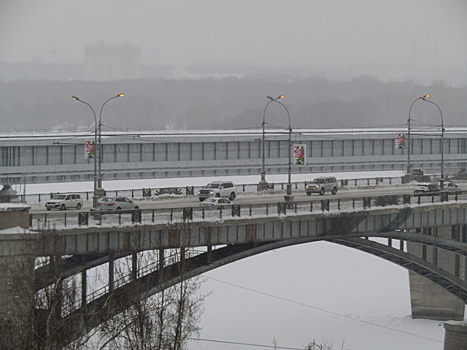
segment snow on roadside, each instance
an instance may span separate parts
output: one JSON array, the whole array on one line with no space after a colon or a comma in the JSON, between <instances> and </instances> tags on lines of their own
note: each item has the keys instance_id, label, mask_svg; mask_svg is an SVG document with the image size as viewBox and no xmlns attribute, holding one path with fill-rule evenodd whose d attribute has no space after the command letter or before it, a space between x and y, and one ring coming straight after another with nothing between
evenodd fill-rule
<instances>
[{"instance_id":1,"label":"snow on roadside","mask_svg":"<svg viewBox=\"0 0 467 350\"><path fill-rule=\"evenodd\" d=\"M199 177L178 178L156 179L122 180L103 181L103 187L107 190L119 190L130 189L153 188L196 186L203 186L212 181L227 180L232 181L236 184L257 184L260 180L260 175L250 175L246 176ZM75 183L66 182L62 183L26 184L27 194L32 194L56 192L72 192L70 191L80 192L93 191L93 182L77 182ZM292 174L292 182L310 181L316 177L321 176L335 176L338 180L345 179L352 179L372 177L394 177L403 175L404 171L377 171L373 172L324 173L308 174ZM283 183L287 182L287 174L277 174L275 175L267 175L266 180L271 183Z\"/></svg>"}]
</instances>

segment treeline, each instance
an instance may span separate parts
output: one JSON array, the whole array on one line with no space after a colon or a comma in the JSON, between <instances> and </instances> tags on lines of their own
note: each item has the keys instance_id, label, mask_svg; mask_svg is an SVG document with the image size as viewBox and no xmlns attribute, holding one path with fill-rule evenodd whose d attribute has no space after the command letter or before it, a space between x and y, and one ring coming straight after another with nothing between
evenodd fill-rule
<instances>
[{"instance_id":1,"label":"treeline","mask_svg":"<svg viewBox=\"0 0 467 350\"><path fill-rule=\"evenodd\" d=\"M106 127L121 130L212 129L241 129L260 128L264 112L267 123L281 127L288 127L287 113L283 107L274 103L269 105L265 114L265 106L269 101L266 96L286 95L281 101L290 113L292 128L328 128L396 126L406 124L410 105L418 97L427 94L442 110L445 126L465 126L467 113L467 88L452 87L440 80L428 86L409 81L399 82L383 82L372 76L362 76L346 81L331 81L318 77L302 78L259 76L252 76L244 78L206 79L194 80L166 80L162 79L95 82L81 80L67 81L22 80L18 81L0 81L0 133L19 131L49 131L60 128L71 131L81 128L89 128L95 120L90 107L71 99L74 95L92 106L98 119L103 102L123 91L126 96L107 102L102 114L102 122ZM411 118L429 124L440 125L440 113L433 105L426 103L416 103L412 109Z\"/></svg>"}]
</instances>

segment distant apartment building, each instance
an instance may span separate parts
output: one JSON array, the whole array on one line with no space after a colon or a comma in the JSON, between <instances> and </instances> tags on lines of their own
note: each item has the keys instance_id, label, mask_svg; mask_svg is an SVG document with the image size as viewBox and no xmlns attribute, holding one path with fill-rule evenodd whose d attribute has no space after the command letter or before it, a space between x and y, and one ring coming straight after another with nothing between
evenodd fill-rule
<instances>
[{"instance_id":1,"label":"distant apartment building","mask_svg":"<svg viewBox=\"0 0 467 350\"><path fill-rule=\"evenodd\" d=\"M100 41L91 43L85 44L85 77L90 80L97 81L108 81L126 79L137 79L141 78L141 60L142 62L141 46L132 43L112 44Z\"/></svg>"}]
</instances>

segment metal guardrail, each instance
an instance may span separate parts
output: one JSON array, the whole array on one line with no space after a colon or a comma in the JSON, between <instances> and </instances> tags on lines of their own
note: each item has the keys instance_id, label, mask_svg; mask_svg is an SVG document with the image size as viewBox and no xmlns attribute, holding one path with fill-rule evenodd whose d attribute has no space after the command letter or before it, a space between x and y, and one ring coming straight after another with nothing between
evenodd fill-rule
<instances>
[{"instance_id":1,"label":"metal guardrail","mask_svg":"<svg viewBox=\"0 0 467 350\"><path fill-rule=\"evenodd\" d=\"M366 209L391 205L421 205L427 203L440 203L450 201L467 200L467 191L445 192L429 194L413 194L347 198L343 198L300 201L288 203L284 202L260 204L237 204L224 208L200 207L171 208L151 209L143 209L119 211L84 211L72 213L66 212L58 212L38 214L30 214L29 223L30 228L35 230L64 228L114 226L144 224L148 225L153 224L199 221L220 220L231 218L278 216L318 212L345 211L361 208Z\"/></svg>"},{"instance_id":2,"label":"metal guardrail","mask_svg":"<svg viewBox=\"0 0 467 350\"><path fill-rule=\"evenodd\" d=\"M148 188L117 190L106 190L106 196L125 196L131 198L152 198L167 195L179 196L188 195L195 195L204 186L186 186L182 187ZM378 185L393 185L402 183L401 176L396 177L377 177L350 179L344 179L338 180L339 186L351 188L354 187ZM44 193L20 195L17 196L19 201L29 203L41 203L50 199L56 192ZM259 191L256 184L239 184L235 185L237 192L242 193ZM60 193L79 193L85 202L92 202L93 192L89 191L81 192L72 191ZM286 190L287 182L272 182L269 190ZM304 188L307 183L311 182L312 178L310 176L310 181L292 182L293 189L299 189Z\"/></svg>"}]
</instances>

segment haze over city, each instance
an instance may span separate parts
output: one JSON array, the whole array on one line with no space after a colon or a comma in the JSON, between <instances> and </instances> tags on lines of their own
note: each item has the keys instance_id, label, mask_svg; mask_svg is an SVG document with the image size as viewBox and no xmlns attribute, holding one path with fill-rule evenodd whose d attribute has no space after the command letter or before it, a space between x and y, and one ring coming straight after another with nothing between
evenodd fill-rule
<instances>
[{"instance_id":1,"label":"haze over city","mask_svg":"<svg viewBox=\"0 0 467 350\"><path fill-rule=\"evenodd\" d=\"M89 42L130 43L142 46L142 64L151 65L255 66L285 72L300 68L314 74L335 72L345 76L346 72L376 71L390 79L408 78L408 66L416 73L431 73L435 79L447 80L458 85L466 82L467 44L465 37L467 30L467 3L462 0L412 0L378 1L368 0L346 1L341 0L285 1L274 0L204 1L158 1L84 0L76 2L53 0L1 0L0 5L0 62L84 63L84 46Z\"/></svg>"}]
</instances>

